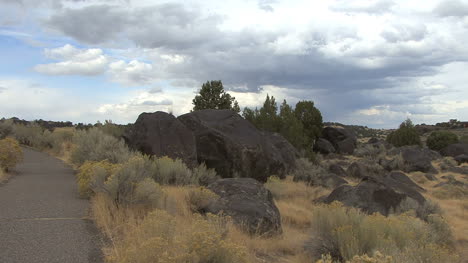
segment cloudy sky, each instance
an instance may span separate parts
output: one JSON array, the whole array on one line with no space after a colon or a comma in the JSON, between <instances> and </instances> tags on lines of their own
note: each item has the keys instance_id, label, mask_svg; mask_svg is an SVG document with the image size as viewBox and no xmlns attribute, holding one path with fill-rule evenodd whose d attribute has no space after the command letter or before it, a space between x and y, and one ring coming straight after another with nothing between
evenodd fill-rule
<instances>
[{"instance_id":1,"label":"cloudy sky","mask_svg":"<svg viewBox=\"0 0 468 263\"><path fill-rule=\"evenodd\" d=\"M187 112L192 108L191 101L203 82L210 80L222 80L226 89L238 99L241 108L260 106L268 93L280 101L286 99L291 105L300 100L313 100L326 120L379 128L393 128L409 116L415 123L434 123L454 118L468 120L468 0L357 1L345 0L222 0L164 1L146 0L0 0L0 116L33 119L70 120L74 122L93 122L110 119L118 123L132 123L141 112L172 111L176 116Z\"/></svg>"}]
</instances>

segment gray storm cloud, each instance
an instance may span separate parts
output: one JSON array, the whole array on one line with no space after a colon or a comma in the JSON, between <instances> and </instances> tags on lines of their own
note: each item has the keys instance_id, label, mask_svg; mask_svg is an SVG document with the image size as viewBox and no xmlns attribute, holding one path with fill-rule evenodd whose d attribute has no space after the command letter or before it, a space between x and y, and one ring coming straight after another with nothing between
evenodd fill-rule
<instances>
[{"instance_id":1,"label":"gray storm cloud","mask_svg":"<svg viewBox=\"0 0 468 263\"><path fill-rule=\"evenodd\" d=\"M315 100L326 115L335 118L352 111L382 105L390 105L415 113L425 112L432 114L432 110L427 104L426 98L438 94L439 90L424 90L414 86L415 79L436 74L442 66L458 61L468 61L468 51L465 44L468 37L466 24L450 22L451 18L468 16L468 5L464 2L453 0L439 2L429 11L414 12L403 9L401 3L387 0L358 2L339 0L327 8L334 14L349 18L365 17L371 21L386 20L382 27L366 34L362 25L346 23L350 20L324 22L313 19L300 30L279 28L264 30L253 26L234 29L223 28L226 17L213 11L207 12L201 7L180 2L147 5L143 7L132 5L132 1L99 1L97 5L90 1L80 1L80 5L71 7L67 2L61 2L61 8L51 11L49 16L41 21L41 26L62 36L69 37L80 44L123 50L128 49L153 50L159 54L181 58L176 62L157 58L143 62L114 62L111 73L120 78L120 83L140 83L150 85L155 74L160 79L167 79L174 85L195 85L213 79L221 79L228 89L247 92L257 92L265 85L272 85L296 91L297 98ZM280 7L281 1L269 0L260 0L255 2L259 11L265 14L274 14ZM406 108L402 105L421 105ZM405 89L411 89L412 93L404 93ZM23 0L23 6L31 2Z\"/></svg>"}]
</instances>

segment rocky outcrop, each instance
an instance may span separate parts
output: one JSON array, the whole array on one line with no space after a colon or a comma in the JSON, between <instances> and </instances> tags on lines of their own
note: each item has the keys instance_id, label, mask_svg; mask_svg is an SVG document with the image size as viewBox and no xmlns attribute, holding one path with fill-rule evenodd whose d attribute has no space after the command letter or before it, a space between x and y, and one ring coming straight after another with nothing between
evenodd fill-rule
<instances>
[{"instance_id":1,"label":"rocky outcrop","mask_svg":"<svg viewBox=\"0 0 468 263\"><path fill-rule=\"evenodd\" d=\"M418 171L426 173L437 173L437 171L432 165L431 161L440 158L440 155L436 152L430 150L426 148L412 147L401 147L400 149L403 160L405 164L405 172L409 172Z\"/></svg>"},{"instance_id":2,"label":"rocky outcrop","mask_svg":"<svg viewBox=\"0 0 468 263\"><path fill-rule=\"evenodd\" d=\"M344 128L340 127L325 127L322 132L322 137L330 142L334 147L338 153L352 154L356 148L357 144L357 140L355 135L350 131Z\"/></svg>"},{"instance_id":3,"label":"rocky outcrop","mask_svg":"<svg viewBox=\"0 0 468 263\"><path fill-rule=\"evenodd\" d=\"M409 188L420 192L425 192L425 189L421 187L409 178L408 176L401 172L397 171L394 171L388 174L383 178L385 182L389 185L397 188L401 187L405 188Z\"/></svg>"},{"instance_id":4,"label":"rocky outcrop","mask_svg":"<svg viewBox=\"0 0 468 263\"><path fill-rule=\"evenodd\" d=\"M190 130L181 122L172 115L164 112L157 112L153 113L141 113L135 123L128 128L123 137L130 148L140 151L144 154L158 156L158 157L167 156L174 159L178 158L184 161L187 165L192 166L197 165L197 160L195 138L192 131Z\"/></svg>"},{"instance_id":5,"label":"rocky outcrop","mask_svg":"<svg viewBox=\"0 0 468 263\"><path fill-rule=\"evenodd\" d=\"M323 138L319 138L315 143L313 148L315 152L318 152L322 154L326 154L335 153L336 150L335 149L333 145L327 140Z\"/></svg>"},{"instance_id":6,"label":"rocky outcrop","mask_svg":"<svg viewBox=\"0 0 468 263\"><path fill-rule=\"evenodd\" d=\"M448 156L455 157L464 154L468 155L468 144L464 143L455 143L457 144L452 144L447 146L440 150L440 153L444 156Z\"/></svg>"},{"instance_id":7,"label":"rocky outcrop","mask_svg":"<svg viewBox=\"0 0 468 263\"><path fill-rule=\"evenodd\" d=\"M232 217L233 221L247 232L254 235L269 236L277 235L282 233L281 218L279 211L274 203L272 195L262 184L255 180L250 178L230 178L226 179L221 179L209 185L208 188L219 196L219 199L212 202L202 209L204 213L222 214Z\"/></svg>"},{"instance_id":8,"label":"rocky outcrop","mask_svg":"<svg viewBox=\"0 0 468 263\"><path fill-rule=\"evenodd\" d=\"M423 206L426 200L418 191L413 189L413 187L407 186L397 178L387 177L389 178L368 177L364 177L358 185L354 186L347 185L343 185L337 188L326 197L321 200L326 203L331 203L334 201L338 201L342 203L346 206L354 207L358 208L367 213L371 214L377 212L387 216L389 213L398 209L403 201L408 198L415 200L418 205Z\"/></svg>"},{"instance_id":9,"label":"rocky outcrop","mask_svg":"<svg viewBox=\"0 0 468 263\"><path fill-rule=\"evenodd\" d=\"M199 163L206 163L208 168L214 168L219 175L224 178L235 177L247 177L254 178L260 181L265 182L269 176L274 175L284 178L285 174L295 167L295 158L299 156L297 150L284 139L280 135L263 133L258 130L249 122L236 113L230 110L201 110L179 116L178 118L186 127L192 131L195 137L196 144L197 158Z\"/></svg>"}]
</instances>

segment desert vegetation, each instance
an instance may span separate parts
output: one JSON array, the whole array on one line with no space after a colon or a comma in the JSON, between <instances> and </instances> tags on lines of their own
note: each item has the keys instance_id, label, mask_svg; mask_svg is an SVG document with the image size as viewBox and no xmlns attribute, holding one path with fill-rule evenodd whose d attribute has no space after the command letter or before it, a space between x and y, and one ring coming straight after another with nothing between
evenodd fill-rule
<instances>
[{"instance_id":1,"label":"desert vegetation","mask_svg":"<svg viewBox=\"0 0 468 263\"><path fill-rule=\"evenodd\" d=\"M138 149L155 150L140 142L132 144L132 139L123 128L110 122L85 129L57 128L51 131L36 124L15 124L7 121L0 124L0 133L10 137L0 141L20 146L11 137L16 138L20 143L46 151L58 156L76 168L77 187L82 198L90 198L92 218L107 240L103 248L106 262L302 262L460 262L468 256L464 250L468 234L467 219L468 195L466 177L468 166L452 157L442 157L439 153L424 147L410 120L404 122L385 139L359 140L343 127L330 126L323 128L319 110L315 112L313 103L299 102L294 110L284 101L277 116L274 97L267 97L264 107L259 110L244 110L244 119L230 112L203 112L203 114L221 114L228 127L252 127L244 123L247 119L263 130L257 138L265 145L281 145L283 150L288 143L304 146L313 141L322 140L323 144L315 150L313 159L303 150L301 154L289 149L294 160L294 167L285 165L286 157L262 152L262 147L249 152L246 147L239 151L228 144L232 134L216 129L225 123L217 123L215 128L204 123L202 136L198 134L197 118L206 117L195 111L179 118L159 113L153 116L178 127L198 140L212 130L216 137L194 147L186 150L207 162L196 163L190 162L192 155L171 158L166 155L144 154ZM229 175L244 177L242 172L257 155L263 159L255 159L271 174L261 183L250 178L220 179ZM437 133L426 141L432 150L452 144L452 135ZM222 155L218 147L233 152L234 160L213 159L208 147L214 140L225 143L215 145L216 155ZM224 95L217 82L204 84L204 89L215 86L220 97ZM262 137L273 131L281 133L288 141L275 137ZM225 102L229 100L231 109L234 98L225 96ZM250 141L240 137L240 142L250 145ZM270 146L264 149L281 149ZM226 166L233 170L226 173ZM269 158L277 161L269 164ZM260 182L265 177L256 177Z\"/></svg>"},{"instance_id":2,"label":"desert vegetation","mask_svg":"<svg viewBox=\"0 0 468 263\"><path fill-rule=\"evenodd\" d=\"M400 124L399 128L396 130L390 133L387 137L387 142L388 142L397 147L409 145L421 145L421 141L420 136L411 120L407 118L407 120Z\"/></svg>"}]
</instances>

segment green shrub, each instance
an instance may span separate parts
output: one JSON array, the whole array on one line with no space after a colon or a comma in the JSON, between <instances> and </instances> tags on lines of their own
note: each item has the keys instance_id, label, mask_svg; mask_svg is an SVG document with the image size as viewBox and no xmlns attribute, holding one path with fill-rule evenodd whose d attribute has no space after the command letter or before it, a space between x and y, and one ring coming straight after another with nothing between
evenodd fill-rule
<instances>
[{"instance_id":1,"label":"green shrub","mask_svg":"<svg viewBox=\"0 0 468 263\"><path fill-rule=\"evenodd\" d=\"M7 138L0 140L0 168L6 171L16 166L16 164L22 160L23 159L23 155L22 150L19 144L15 139L8 137Z\"/></svg>"},{"instance_id":2,"label":"green shrub","mask_svg":"<svg viewBox=\"0 0 468 263\"><path fill-rule=\"evenodd\" d=\"M312 180L312 177L318 176L318 172L323 172L323 167L322 169L318 169L319 166L316 165L305 158L301 158L297 160L296 161L296 167L292 174L293 176L293 180L296 181L303 181L308 182Z\"/></svg>"},{"instance_id":3,"label":"green shrub","mask_svg":"<svg viewBox=\"0 0 468 263\"><path fill-rule=\"evenodd\" d=\"M299 158L301 159L296 160L296 167L292 174L294 183L301 181L305 183L310 186L320 186L329 188L335 186L335 182L336 176L330 173L328 170L321 166L313 163L308 160L309 159L303 158Z\"/></svg>"},{"instance_id":4,"label":"green shrub","mask_svg":"<svg viewBox=\"0 0 468 263\"><path fill-rule=\"evenodd\" d=\"M13 135L13 124L12 120L2 120L4 121L0 121L0 139L3 139L9 136Z\"/></svg>"},{"instance_id":5,"label":"green shrub","mask_svg":"<svg viewBox=\"0 0 468 263\"><path fill-rule=\"evenodd\" d=\"M156 165L148 156L136 156L121 165L120 169L107 178L100 176L96 178L96 184L95 191L99 191L103 190L118 203L127 204L142 203L141 194L136 193L137 187L148 196L148 190L143 188L145 183L148 184L151 182L145 179L150 179L154 182L152 178L156 171ZM147 188L152 188L157 191L160 191L154 187L153 183Z\"/></svg>"},{"instance_id":6,"label":"green shrub","mask_svg":"<svg viewBox=\"0 0 468 263\"><path fill-rule=\"evenodd\" d=\"M110 120L105 120L105 123L103 124L98 123L98 124L96 127L104 133L108 135L110 135L118 139L122 138L122 136L125 130L125 126L121 125L115 124Z\"/></svg>"},{"instance_id":7,"label":"green shrub","mask_svg":"<svg viewBox=\"0 0 468 263\"><path fill-rule=\"evenodd\" d=\"M152 207L153 208L160 208L164 206L165 202L166 194L163 190L158 183L157 183L151 178L146 178L136 184L133 197L131 201L132 204L138 204Z\"/></svg>"},{"instance_id":8,"label":"green shrub","mask_svg":"<svg viewBox=\"0 0 468 263\"><path fill-rule=\"evenodd\" d=\"M221 178L215 173L217 172L213 169L208 169L204 162L198 166L194 168L192 172L192 176L196 179L199 185L206 186L212 183L218 179Z\"/></svg>"},{"instance_id":9,"label":"green shrub","mask_svg":"<svg viewBox=\"0 0 468 263\"><path fill-rule=\"evenodd\" d=\"M44 135L44 129L35 123L32 123L27 125L19 124L15 124L13 127L13 132L15 137L21 144L41 149L45 148L47 145Z\"/></svg>"},{"instance_id":10,"label":"green shrub","mask_svg":"<svg viewBox=\"0 0 468 263\"><path fill-rule=\"evenodd\" d=\"M421 145L421 142L419 134L410 119L408 119L404 122L403 122L397 130L391 132L387 137L387 142L397 147L399 147L407 145Z\"/></svg>"},{"instance_id":11,"label":"green shrub","mask_svg":"<svg viewBox=\"0 0 468 263\"><path fill-rule=\"evenodd\" d=\"M426 143L428 147L429 148L433 150L438 151L447 146L458 142L458 136L455 134L451 132L447 131L433 131L427 139Z\"/></svg>"},{"instance_id":12,"label":"green shrub","mask_svg":"<svg viewBox=\"0 0 468 263\"><path fill-rule=\"evenodd\" d=\"M153 175L153 179L157 182L161 184L168 185L187 185L191 184L196 185L199 183L197 178L193 175L191 170L179 159L172 159L168 157L162 157L154 160L156 167L156 171ZM202 171L198 171L199 174Z\"/></svg>"},{"instance_id":13,"label":"green shrub","mask_svg":"<svg viewBox=\"0 0 468 263\"><path fill-rule=\"evenodd\" d=\"M386 155L386 149L384 145L382 144L373 145L371 144L362 144L354 151L353 155L357 156L358 157L364 157L373 158L375 159Z\"/></svg>"},{"instance_id":14,"label":"green shrub","mask_svg":"<svg viewBox=\"0 0 468 263\"><path fill-rule=\"evenodd\" d=\"M428 223L408 214L392 215L386 217L379 214L367 215L355 208L344 207L336 202L330 205L323 205L314 209L312 220L313 239L308 244L307 248L313 257L318 258L322 255L329 255L336 260L345 261L351 261L355 256L370 255L377 250L393 258L393 262L456 262L458 258L453 248L451 234L442 234L450 231L448 225L439 215L429 216Z\"/></svg>"},{"instance_id":15,"label":"green shrub","mask_svg":"<svg viewBox=\"0 0 468 263\"><path fill-rule=\"evenodd\" d=\"M73 142L75 146L71 154L71 161L75 164L80 165L87 161L98 161L107 160L112 163L121 163L126 161L133 155L124 142L104 133L97 129L93 128L86 131L84 130L76 132L73 138Z\"/></svg>"},{"instance_id":16,"label":"green shrub","mask_svg":"<svg viewBox=\"0 0 468 263\"><path fill-rule=\"evenodd\" d=\"M74 133L74 131L69 129L55 129L52 133L48 133L44 132L44 136L48 136L46 138L47 143L49 147L54 153L59 154L63 152L65 143L71 143L73 139Z\"/></svg>"},{"instance_id":17,"label":"green shrub","mask_svg":"<svg viewBox=\"0 0 468 263\"><path fill-rule=\"evenodd\" d=\"M210 190L204 187L198 187L198 188L190 190L187 197L187 201L190 208L192 212L201 212L202 209L206 207L212 202L219 198L219 196Z\"/></svg>"},{"instance_id":18,"label":"green shrub","mask_svg":"<svg viewBox=\"0 0 468 263\"><path fill-rule=\"evenodd\" d=\"M76 174L79 192L81 197L85 197L85 198L89 197L97 190L92 188L96 188L96 178L101 177L104 182L105 180L119 169L120 169L120 165L111 163L106 160L98 162L94 161L87 161L79 167L78 173Z\"/></svg>"}]
</instances>

